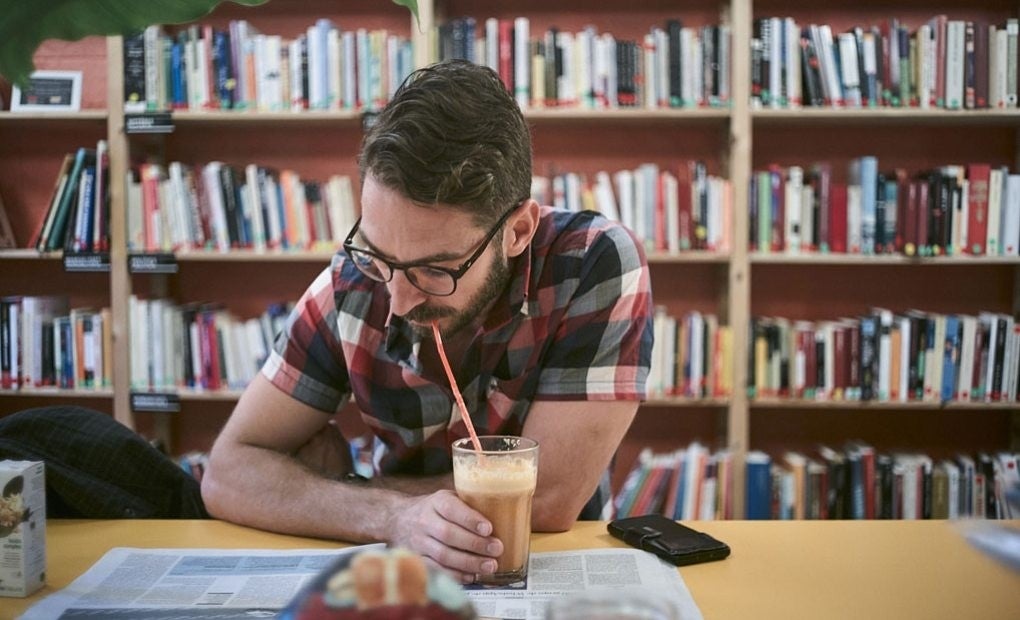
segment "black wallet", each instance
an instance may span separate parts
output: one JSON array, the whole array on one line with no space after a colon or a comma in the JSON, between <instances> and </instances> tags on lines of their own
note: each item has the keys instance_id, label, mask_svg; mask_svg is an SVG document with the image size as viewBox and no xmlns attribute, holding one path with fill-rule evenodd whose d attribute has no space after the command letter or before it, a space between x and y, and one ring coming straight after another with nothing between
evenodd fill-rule
<instances>
[{"instance_id":1,"label":"black wallet","mask_svg":"<svg viewBox=\"0 0 1020 620\"><path fill-rule=\"evenodd\" d=\"M607 525L610 534L632 546L652 553L666 561L678 566L682 566L723 559L729 556L730 548L724 543L707 534L692 529L660 515L647 515L614 520Z\"/></svg>"}]
</instances>

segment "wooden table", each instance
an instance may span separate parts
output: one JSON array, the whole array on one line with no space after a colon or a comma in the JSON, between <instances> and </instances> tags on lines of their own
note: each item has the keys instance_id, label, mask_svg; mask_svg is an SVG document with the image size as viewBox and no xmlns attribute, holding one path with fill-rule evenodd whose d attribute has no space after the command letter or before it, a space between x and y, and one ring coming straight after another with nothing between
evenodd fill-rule
<instances>
[{"instance_id":1,"label":"wooden table","mask_svg":"<svg viewBox=\"0 0 1020 620\"><path fill-rule=\"evenodd\" d=\"M968 545L952 521L728 521L688 523L730 544L732 555L724 561L682 568L681 574L705 618L889 618L1020 619L1020 575ZM325 548L345 545L335 542L278 535L218 521L100 520L65 521L51 520L47 528L48 586L27 599L0 599L0 619L15 617L36 601L73 581L112 547L195 548ZM584 521L566 533L534 535L532 551L547 551L624 546L606 533L605 523ZM1020 529L1020 520L1008 524Z\"/></svg>"}]
</instances>

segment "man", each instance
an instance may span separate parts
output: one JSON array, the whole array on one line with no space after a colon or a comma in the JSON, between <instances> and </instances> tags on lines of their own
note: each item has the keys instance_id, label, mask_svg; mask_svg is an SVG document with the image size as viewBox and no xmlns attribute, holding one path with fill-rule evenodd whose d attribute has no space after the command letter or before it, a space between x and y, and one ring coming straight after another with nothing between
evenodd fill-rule
<instances>
[{"instance_id":1,"label":"man","mask_svg":"<svg viewBox=\"0 0 1020 620\"><path fill-rule=\"evenodd\" d=\"M538 532L569 529L599 483L644 394L652 344L650 283L644 254L629 232L592 212L578 214L541 207L530 198L531 150L529 130L518 107L494 72L459 60L419 70L405 82L365 136L359 163L362 175L361 216L331 264L305 292L258 378L246 390L212 450L201 490L212 515L263 529L359 542L385 541L411 548L465 580L494 571L503 543L491 536L492 524L452 493L450 443L467 435L431 334L435 320L477 433L533 437L541 445L532 526ZM377 476L363 483L343 479L351 464L347 446L329 420L352 398L378 441Z\"/></svg>"}]
</instances>

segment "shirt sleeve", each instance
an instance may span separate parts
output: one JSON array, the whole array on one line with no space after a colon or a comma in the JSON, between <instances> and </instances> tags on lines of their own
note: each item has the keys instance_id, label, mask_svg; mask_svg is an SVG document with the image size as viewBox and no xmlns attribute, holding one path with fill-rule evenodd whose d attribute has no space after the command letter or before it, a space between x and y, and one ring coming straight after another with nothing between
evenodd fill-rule
<instances>
[{"instance_id":1,"label":"shirt sleeve","mask_svg":"<svg viewBox=\"0 0 1020 620\"><path fill-rule=\"evenodd\" d=\"M597 233L574 274L562 274L570 295L555 330L555 335L544 358L535 400L645 400L653 339L652 323L653 307L647 262L641 246L626 228L612 223Z\"/></svg>"},{"instance_id":2,"label":"shirt sleeve","mask_svg":"<svg viewBox=\"0 0 1020 620\"><path fill-rule=\"evenodd\" d=\"M287 319L285 327L277 337L273 348L262 369L263 375L275 386L299 401L319 410L332 414L342 408L350 394L350 383L338 332L336 305L333 282L338 257L334 257L334 264L320 273L302 296Z\"/></svg>"}]
</instances>

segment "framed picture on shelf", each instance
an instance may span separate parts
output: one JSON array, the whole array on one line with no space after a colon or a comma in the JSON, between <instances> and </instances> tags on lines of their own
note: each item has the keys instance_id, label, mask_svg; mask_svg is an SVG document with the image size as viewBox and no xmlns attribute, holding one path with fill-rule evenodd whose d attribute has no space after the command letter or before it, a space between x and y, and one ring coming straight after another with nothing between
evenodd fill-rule
<instances>
[{"instance_id":1,"label":"framed picture on shelf","mask_svg":"<svg viewBox=\"0 0 1020 620\"><path fill-rule=\"evenodd\" d=\"M11 112L76 112L80 110L82 86L82 71L72 71L40 70L33 72L29 78L29 84L23 89L16 84L12 86Z\"/></svg>"}]
</instances>

